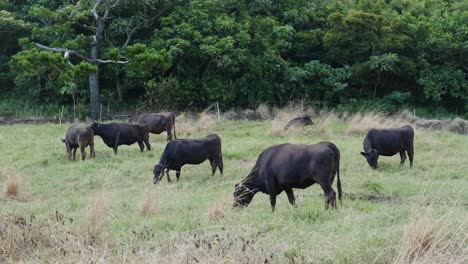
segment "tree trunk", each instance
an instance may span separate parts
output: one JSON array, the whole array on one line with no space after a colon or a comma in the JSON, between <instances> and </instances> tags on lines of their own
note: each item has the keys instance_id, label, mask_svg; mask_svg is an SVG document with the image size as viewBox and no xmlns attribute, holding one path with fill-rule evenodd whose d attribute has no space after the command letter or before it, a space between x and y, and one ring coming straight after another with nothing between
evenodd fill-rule
<instances>
[{"instance_id":1,"label":"tree trunk","mask_svg":"<svg viewBox=\"0 0 468 264\"><path fill-rule=\"evenodd\" d=\"M374 87L374 92L373 97L375 100L376 96L377 87L380 82L380 71L377 71L377 79L376 83Z\"/></svg>"},{"instance_id":2,"label":"tree trunk","mask_svg":"<svg viewBox=\"0 0 468 264\"><path fill-rule=\"evenodd\" d=\"M94 121L99 119L99 108L100 104L99 91L98 67L98 66L97 62L93 64L96 66L96 72L89 74L90 99L90 106L91 120ZM94 42L92 44L91 50L91 54L90 58L95 61L98 57L98 43Z\"/></svg>"},{"instance_id":3,"label":"tree trunk","mask_svg":"<svg viewBox=\"0 0 468 264\"><path fill-rule=\"evenodd\" d=\"M116 83L116 87L118 98L118 102L123 102L123 94L122 87L119 77L117 77Z\"/></svg>"}]
</instances>

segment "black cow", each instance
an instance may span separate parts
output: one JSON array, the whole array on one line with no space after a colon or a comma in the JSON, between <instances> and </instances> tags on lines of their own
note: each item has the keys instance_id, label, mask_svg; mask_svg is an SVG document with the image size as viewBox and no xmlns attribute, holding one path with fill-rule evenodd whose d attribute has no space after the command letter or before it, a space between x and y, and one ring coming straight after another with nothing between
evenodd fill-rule
<instances>
[{"instance_id":1,"label":"black cow","mask_svg":"<svg viewBox=\"0 0 468 264\"><path fill-rule=\"evenodd\" d=\"M171 141L173 137L172 133L172 129L174 129L174 138L177 139L176 134L175 123L175 119L176 115L171 112L165 112L161 113L143 113L138 115L135 119L135 121L146 125L149 129L149 133L159 134L165 131L167 132L167 141Z\"/></svg>"},{"instance_id":2,"label":"black cow","mask_svg":"<svg viewBox=\"0 0 468 264\"><path fill-rule=\"evenodd\" d=\"M385 156L392 156L400 152L401 161L401 165L403 165L406 159L405 150L408 154L411 168L413 164L414 152L413 146L414 136L414 131L412 127L407 125L398 128L386 129L373 129L369 130L363 144L364 152L360 152L366 159L368 163L373 169L377 169L378 165L377 161L380 155Z\"/></svg>"},{"instance_id":3,"label":"black cow","mask_svg":"<svg viewBox=\"0 0 468 264\"><path fill-rule=\"evenodd\" d=\"M117 123L101 124L95 121L91 126L91 127L94 132L94 134L100 136L108 147L113 148L115 154L117 154L118 146L123 145L130 145L138 142L141 151L145 150L144 149L144 143L149 151L151 150L151 146L149 142L149 132L148 128L144 125L139 123Z\"/></svg>"},{"instance_id":4,"label":"black cow","mask_svg":"<svg viewBox=\"0 0 468 264\"><path fill-rule=\"evenodd\" d=\"M175 170L177 179L179 181L182 166L186 164L200 164L208 159L210 162L212 170L212 177L218 167L222 176L223 173L223 165L221 147L221 140L219 136L215 134L211 134L204 138L198 139L178 139L169 142L166 146L158 164L154 167L153 172L154 176L153 183L156 184L162 179L165 170L169 182L171 182L169 174L169 170Z\"/></svg>"},{"instance_id":5,"label":"black cow","mask_svg":"<svg viewBox=\"0 0 468 264\"><path fill-rule=\"evenodd\" d=\"M65 139L61 139L62 142L65 143L66 149L68 155L68 159L71 160L72 150L73 152L73 160L75 160L76 155L76 151L78 147L80 148L82 160L85 160L86 152L85 148L88 146L90 147L90 156L95 158L94 143L94 132L89 126L85 127L77 125L72 125L68 130Z\"/></svg>"},{"instance_id":6,"label":"black cow","mask_svg":"<svg viewBox=\"0 0 468 264\"><path fill-rule=\"evenodd\" d=\"M260 154L254 167L248 175L242 182L235 185L234 198L234 207L240 206L242 207L246 206L250 203L254 196L259 191L269 195L272 211L275 211L276 200L276 196L285 190L290 204L295 205L295 198L293 192L293 188L305 189L315 183L319 184L324 192L326 208L331 204L333 208L336 208L336 194L332 187L335 175L337 175L337 185L340 202L342 197L341 183L339 170L340 152L334 144L329 142L318 142L320 143L310 145L294 144L286 144L276 145L268 148Z\"/></svg>"},{"instance_id":7,"label":"black cow","mask_svg":"<svg viewBox=\"0 0 468 264\"><path fill-rule=\"evenodd\" d=\"M310 116L306 115L303 116L294 118L290 120L284 128L284 130L286 130L293 126L306 126L314 124Z\"/></svg>"}]
</instances>

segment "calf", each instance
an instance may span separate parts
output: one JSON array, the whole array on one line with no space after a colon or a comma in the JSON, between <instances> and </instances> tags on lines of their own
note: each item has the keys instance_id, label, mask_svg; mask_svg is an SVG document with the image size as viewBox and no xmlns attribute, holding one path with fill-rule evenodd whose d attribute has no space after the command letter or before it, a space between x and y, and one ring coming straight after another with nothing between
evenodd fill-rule
<instances>
[{"instance_id":1,"label":"calf","mask_svg":"<svg viewBox=\"0 0 468 264\"><path fill-rule=\"evenodd\" d=\"M146 125L149 129L149 133L159 134L166 131L167 135L167 142L173 139L172 129L174 129L174 138L177 139L176 134L175 123L175 119L176 115L171 112L164 112L162 113L143 113L138 115L135 119L135 121Z\"/></svg>"},{"instance_id":2,"label":"calf","mask_svg":"<svg viewBox=\"0 0 468 264\"><path fill-rule=\"evenodd\" d=\"M310 116L306 115L305 116L297 117L290 120L284 128L284 130L288 130L290 127L295 126L306 126L314 124Z\"/></svg>"},{"instance_id":3,"label":"calf","mask_svg":"<svg viewBox=\"0 0 468 264\"><path fill-rule=\"evenodd\" d=\"M403 165L406 159L406 151L410 161L410 168L413 164L414 152L413 146L414 136L414 131L412 127L407 125L398 128L386 129L370 129L366 136L363 145L364 151L360 154L365 157L368 163L373 169L377 169L378 165L377 161L380 155L385 156L392 156L398 153L400 154L401 162L400 164Z\"/></svg>"},{"instance_id":4,"label":"calf","mask_svg":"<svg viewBox=\"0 0 468 264\"><path fill-rule=\"evenodd\" d=\"M68 130L65 139L61 139L64 144L65 142L66 150L68 155L68 159L71 160L72 150L73 152L73 160L77 159L76 158L76 151L78 147L80 148L82 160L85 160L86 156L86 151L85 149L88 145L90 148L90 156L95 158L94 143L94 134L93 130L89 126L85 127L77 125L72 125Z\"/></svg>"},{"instance_id":5,"label":"calf","mask_svg":"<svg viewBox=\"0 0 468 264\"><path fill-rule=\"evenodd\" d=\"M221 140L219 136L215 134L213 134L204 138L198 139L179 139L169 142L166 146L158 164L154 167L153 172L154 176L153 183L155 184L159 182L162 178L165 170L169 182L171 182L169 174L169 170L175 170L177 180L179 180L182 166L186 164L200 164L208 159L210 162L212 170L212 177L218 167L222 176L223 173L223 165L221 147Z\"/></svg>"},{"instance_id":6,"label":"calf","mask_svg":"<svg viewBox=\"0 0 468 264\"><path fill-rule=\"evenodd\" d=\"M286 144L276 145L268 148L260 154L254 167L248 175L242 182L235 185L234 198L234 207L240 206L242 207L246 206L250 203L254 196L259 191L269 195L272 211L275 211L276 200L276 196L285 190L290 204L295 205L295 198L293 192L293 188L305 189L313 184L318 183L321 187L325 195L325 200L326 210L331 205L336 209L336 194L332 187L335 175L337 175L337 180L338 196L341 202L342 194L339 168L340 156L340 152L334 144L329 142L318 142L320 143L310 145L294 144Z\"/></svg>"},{"instance_id":7,"label":"calf","mask_svg":"<svg viewBox=\"0 0 468 264\"><path fill-rule=\"evenodd\" d=\"M117 153L118 146L123 145L130 145L138 142L141 151L145 150L144 149L144 143L149 151L151 150L151 146L149 142L149 130L145 125L137 123L117 123L101 124L95 121L91 126L91 128L94 132L94 134L100 136L103 140L106 145L114 150L114 154L118 154Z\"/></svg>"}]
</instances>

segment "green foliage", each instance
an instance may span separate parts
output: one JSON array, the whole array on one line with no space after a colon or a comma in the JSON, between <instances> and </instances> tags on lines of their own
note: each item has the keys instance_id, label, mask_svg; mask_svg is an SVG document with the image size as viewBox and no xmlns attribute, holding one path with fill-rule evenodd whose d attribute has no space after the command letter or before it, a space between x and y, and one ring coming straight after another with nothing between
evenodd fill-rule
<instances>
[{"instance_id":1,"label":"green foliage","mask_svg":"<svg viewBox=\"0 0 468 264\"><path fill-rule=\"evenodd\" d=\"M381 193L383 190L383 186L379 183L372 181L368 180L363 183L361 187L365 189L371 193L371 194L376 195L381 194Z\"/></svg>"},{"instance_id":2,"label":"green foliage","mask_svg":"<svg viewBox=\"0 0 468 264\"><path fill-rule=\"evenodd\" d=\"M203 108L217 100L224 107L256 107L261 101L274 105L284 105L292 101L321 102L330 107L354 109L383 104L382 108L389 111L401 110L404 105L421 106L436 105L458 114L466 113L468 105L466 82L466 54L468 34L466 3L460 0L404 0L377 1L367 0L331 1L305 0L258 1L208 0L176 1L154 0L137 1L121 0L114 8L100 47L100 57L113 60L128 59L129 65L99 65L101 91L112 98L119 94L119 100L139 100L142 107L154 106L169 108ZM0 60L0 90L9 94L22 93L33 99L41 98L41 94L47 93L50 101L62 101L71 103L71 97L59 92L70 83L74 83L77 94L87 98L88 84L86 74L96 70L75 56L71 61L75 68L70 67L60 54L44 54L38 51L34 44L39 43L72 49L85 55L89 53L89 46L95 23L91 10L94 1L42 1L35 3L24 1L14 5L1 0L0 23L0 49L4 55ZM165 89L169 83L178 89Z\"/></svg>"}]
</instances>

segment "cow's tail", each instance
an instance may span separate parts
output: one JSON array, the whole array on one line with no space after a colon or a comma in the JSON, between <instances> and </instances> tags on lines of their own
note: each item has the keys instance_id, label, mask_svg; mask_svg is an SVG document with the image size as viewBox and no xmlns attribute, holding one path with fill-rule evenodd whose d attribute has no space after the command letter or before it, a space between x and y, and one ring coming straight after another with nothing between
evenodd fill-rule
<instances>
[{"instance_id":1,"label":"cow's tail","mask_svg":"<svg viewBox=\"0 0 468 264\"><path fill-rule=\"evenodd\" d=\"M174 138L177 139L176 132L176 125L175 121L176 117L175 113L172 113L172 117L174 132Z\"/></svg>"},{"instance_id":2,"label":"cow's tail","mask_svg":"<svg viewBox=\"0 0 468 264\"><path fill-rule=\"evenodd\" d=\"M328 142L328 144L329 148L333 150L335 154L336 169L337 177L337 181L338 197L341 205L342 203L342 190L340 176L340 152L336 145L330 142Z\"/></svg>"}]
</instances>

